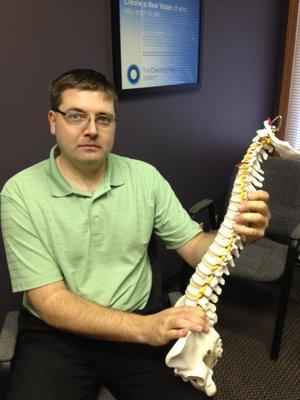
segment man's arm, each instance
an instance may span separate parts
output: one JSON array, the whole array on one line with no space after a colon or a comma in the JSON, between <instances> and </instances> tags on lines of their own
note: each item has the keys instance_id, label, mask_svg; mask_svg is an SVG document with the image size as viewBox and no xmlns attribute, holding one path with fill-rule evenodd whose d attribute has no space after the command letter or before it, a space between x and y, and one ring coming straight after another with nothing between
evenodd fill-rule
<instances>
[{"instance_id":1,"label":"man's arm","mask_svg":"<svg viewBox=\"0 0 300 400\"><path fill-rule=\"evenodd\" d=\"M208 321L201 309L192 307L185 306L167 309L158 313L146 316L139 315L116 310L105 307L85 299L67 290L64 281L60 281L45 286L27 291L28 298L32 306L41 317L48 325L80 335L96 339L109 340L126 342L145 343L155 346L160 346L165 344L172 340L184 337L190 331L200 331L209 329Z\"/></svg>"},{"instance_id":2,"label":"man's arm","mask_svg":"<svg viewBox=\"0 0 300 400\"><path fill-rule=\"evenodd\" d=\"M269 221L271 217L267 204L269 199L268 193L262 190L249 193L247 201L244 202L239 205L239 213L236 215L233 230L239 234L244 236L246 243L250 243L264 236ZM198 234L183 246L177 249L178 254L191 266L195 267L198 264L212 242L217 232L202 232Z\"/></svg>"},{"instance_id":3,"label":"man's arm","mask_svg":"<svg viewBox=\"0 0 300 400\"><path fill-rule=\"evenodd\" d=\"M203 256L206 252L208 248L213 241L216 235L216 231L210 232L201 232L199 233L183 246L176 250L182 259L183 258L186 263L195 268L201 260Z\"/></svg>"}]
</instances>

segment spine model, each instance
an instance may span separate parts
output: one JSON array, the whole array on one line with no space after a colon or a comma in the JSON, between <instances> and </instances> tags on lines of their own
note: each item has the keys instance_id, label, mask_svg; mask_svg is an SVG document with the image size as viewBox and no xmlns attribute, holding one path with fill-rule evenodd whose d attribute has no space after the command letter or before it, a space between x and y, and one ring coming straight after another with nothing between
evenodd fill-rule
<instances>
[{"instance_id":1,"label":"spine model","mask_svg":"<svg viewBox=\"0 0 300 400\"><path fill-rule=\"evenodd\" d=\"M260 166L263 160L268 159L268 153L278 146L274 144L274 139L287 147L286 143L275 138L274 132L278 129L269 121L264 121L264 129L258 131L244 157L238 167L238 172L234 182L227 212L214 240L197 266L183 297L177 302L176 306L184 305L193 306L199 306L203 309L210 320L211 329L207 332L189 332L186 337L179 339L170 350L166 357L166 363L169 367L174 368L174 373L180 376L184 381L188 381L198 389L204 391L208 396L212 396L216 391L216 386L212 379L213 369L222 354L222 343L219 335L213 327L217 321L216 304L222 291L221 287L225 282L224 277L230 273L229 267L234 267L234 258L238 257L243 248L243 238L233 231L234 217L238 212L238 205L247 199L247 194L263 186L264 174ZM293 152L293 149L288 144L289 150Z\"/></svg>"},{"instance_id":2,"label":"spine model","mask_svg":"<svg viewBox=\"0 0 300 400\"><path fill-rule=\"evenodd\" d=\"M214 304L218 301L218 297L222 291L221 287L225 282L223 275L229 275L229 266L234 267L234 258L238 257L240 252L243 248L243 242L241 237L233 231L234 218L238 211L238 206L241 202L246 201L248 192L256 190L256 188L262 188L264 179L263 172L260 167L260 163L268 158L268 152L273 150L268 137L265 137L260 140L254 140L240 164L238 166L238 172L234 182L232 191L227 211L222 223L213 242L197 267L195 272L192 276L189 284L186 289L185 296L185 305L194 306L198 305L202 307L208 317L212 326L217 322L216 307Z\"/></svg>"}]
</instances>

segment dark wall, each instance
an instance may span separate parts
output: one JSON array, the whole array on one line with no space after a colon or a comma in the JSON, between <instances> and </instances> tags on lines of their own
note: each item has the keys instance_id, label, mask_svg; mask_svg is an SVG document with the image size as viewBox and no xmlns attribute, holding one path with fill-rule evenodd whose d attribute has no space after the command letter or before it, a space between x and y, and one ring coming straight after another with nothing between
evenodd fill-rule
<instances>
[{"instance_id":1,"label":"dark wall","mask_svg":"<svg viewBox=\"0 0 300 400\"><path fill-rule=\"evenodd\" d=\"M201 197L211 197L217 200L218 208L222 204L232 166L240 159L254 133L266 116L272 115L277 75L279 43L282 26L282 10L285 0L205 0L204 5L202 51L202 83L200 89L144 96L121 100L119 109L117 138L114 151L121 154L142 159L154 164L170 182L186 208ZM113 73L109 0L25 0L2 0L0 7L0 46L1 62L0 66L1 102L0 187L11 176L20 170L47 157L53 141L49 133L47 121L48 101L47 89L49 82L59 74L69 69L83 67L99 69L112 79ZM1 246L0 311L0 323L7 310L12 309L19 303L19 295L12 295L8 275L3 248Z\"/></svg>"}]
</instances>

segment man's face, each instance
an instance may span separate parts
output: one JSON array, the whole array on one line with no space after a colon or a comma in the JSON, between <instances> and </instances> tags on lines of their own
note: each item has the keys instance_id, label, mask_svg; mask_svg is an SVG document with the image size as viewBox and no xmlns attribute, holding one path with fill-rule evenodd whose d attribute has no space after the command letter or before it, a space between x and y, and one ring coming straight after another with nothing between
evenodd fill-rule
<instances>
[{"instance_id":1,"label":"man's face","mask_svg":"<svg viewBox=\"0 0 300 400\"><path fill-rule=\"evenodd\" d=\"M74 125L67 121L64 116L54 111L50 110L48 116L51 134L55 136L60 150L62 159L76 168L83 168L91 166L92 168L102 167L106 164L106 159L112 148L114 142L115 130L115 122L109 127L101 128L97 128L94 118L90 119L87 124ZM62 100L58 110L67 113L79 112L84 113L91 117L95 117L99 115L115 116L114 104L113 100L109 100L103 92L99 91L94 91L74 89L67 89L62 94Z\"/></svg>"}]
</instances>

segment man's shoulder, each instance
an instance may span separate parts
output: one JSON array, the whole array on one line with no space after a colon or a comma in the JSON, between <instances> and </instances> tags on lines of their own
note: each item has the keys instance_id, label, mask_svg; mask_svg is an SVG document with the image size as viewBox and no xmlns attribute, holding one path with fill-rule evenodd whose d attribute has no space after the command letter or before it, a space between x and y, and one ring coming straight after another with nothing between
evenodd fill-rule
<instances>
[{"instance_id":1,"label":"man's shoulder","mask_svg":"<svg viewBox=\"0 0 300 400\"><path fill-rule=\"evenodd\" d=\"M148 174L152 175L159 174L157 170L154 166L147 162L137 159L118 155L111 152L110 156L112 161L114 165L121 169L124 172L132 173L137 174Z\"/></svg>"},{"instance_id":2,"label":"man's shoulder","mask_svg":"<svg viewBox=\"0 0 300 400\"><path fill-rule=\"evenodd\" d=\"M111 159L113 164L113 170L118 171L117 174L122 176L124 180L140 187L141 188L153 190L157 188L165 185L166 181L164 178L156 168L156 167L149 163L141 160L112 154L110 154Z\"/></svg>"},{"instance_id":3,"label":"man's shoulder","mask_svg":"<svg viewBox=\"0 0 300 400\"><path fill-rule=\"evenodd\" d=\"M2 195L12 195L17 192L22 191L25 187L29 187L33 189L39 187L45 182L45 172L48 165L49 160L44 160L27 168L17 173L9 179L5 184L1 192Z\"/></svg>"}]
</instances>

